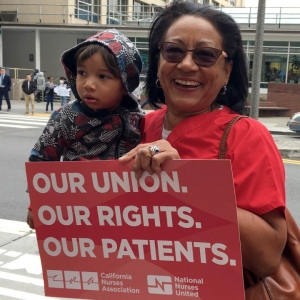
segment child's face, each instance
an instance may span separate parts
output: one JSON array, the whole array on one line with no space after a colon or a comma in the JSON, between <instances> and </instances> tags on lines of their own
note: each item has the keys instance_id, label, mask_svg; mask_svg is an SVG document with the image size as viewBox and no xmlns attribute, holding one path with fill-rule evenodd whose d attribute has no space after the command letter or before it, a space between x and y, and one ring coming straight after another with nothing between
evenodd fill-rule
<instances>
[{"instance_id":1,"label":"child's face","mask_svg":"<svg viewBox=\"0 0 300 300\"><path fill-rule=\"evenodd\" d=\"M126 92L122 82L121 78L117 78L110 72L102 58L102 57L99 53L95 53L94 55L87 59L77 66L77 75L76 80L77 92L86 105L95 110L100 109L114 109L118 107L123 97Z\"/></svg>"}]
</instances>

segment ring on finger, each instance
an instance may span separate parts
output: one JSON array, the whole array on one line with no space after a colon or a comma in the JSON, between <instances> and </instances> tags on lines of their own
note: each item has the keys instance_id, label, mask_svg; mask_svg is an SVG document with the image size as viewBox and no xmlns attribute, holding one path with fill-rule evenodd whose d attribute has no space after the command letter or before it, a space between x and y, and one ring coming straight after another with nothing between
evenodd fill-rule
<instances>
[{"instance_id":1,"label":"ring on finger","mask_svg":"<svg viewBox=\"0 0 300 300\"><path fill-rule=\"evenodd\" d=\"M148 147L151 157L154 156L154 155L159 153L160 151L158 146L154 145L152 146L150 146Z\"/></svg>"}]
</instances>

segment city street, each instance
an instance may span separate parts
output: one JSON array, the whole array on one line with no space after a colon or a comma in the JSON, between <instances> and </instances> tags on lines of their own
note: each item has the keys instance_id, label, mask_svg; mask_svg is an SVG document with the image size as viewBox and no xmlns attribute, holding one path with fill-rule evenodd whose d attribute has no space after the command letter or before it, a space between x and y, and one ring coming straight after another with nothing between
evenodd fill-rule
<instances>
[{"instance_id":1,"label":"city street","mask_svg":"<svg viewBox=\"0 0 300 300\"><path fill-rule=\"evenodd\" d=\"M40 113L34 116L26 116L22 115L20 110L18 114L8 114L4 113L0 114L0 143L1 155L0 159L1 169L0 181L1 193L0 203L1 207L0 214L0 231L6 233L5 238L0 240L0 300L7 300L18 299L29 300L54 299L49 297L44 297L42 272L38 252L35 233L31 231L25 222L29 201L26 189L25 163L28 159L29 154L31 149L41 132L50 115ZM300 226L300 208L299 200L300 188L299 184L300 164L300 160L283 159L286 171L287 204ZM295 140L299 141L299 137L284 135L276 135L275 140L288 144Z\"/></svg>"}]
</instances>

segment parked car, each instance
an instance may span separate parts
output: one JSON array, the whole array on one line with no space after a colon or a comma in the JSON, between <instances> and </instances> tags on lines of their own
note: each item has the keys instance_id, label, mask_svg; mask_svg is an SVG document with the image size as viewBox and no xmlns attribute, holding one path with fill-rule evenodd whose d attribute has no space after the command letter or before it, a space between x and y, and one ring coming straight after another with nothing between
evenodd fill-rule
<instances>
[{"instance_id":1,"label":"parked car","mask_svg":"<svg viewBox=\"0 0 300 300\"><path fill-rule=\"evenodd\" d=\"M287 123L287 126L289 126L289 129L298 133L300 133L300 112L298 112L294 114Z\"/></svg>"}]
</instances>

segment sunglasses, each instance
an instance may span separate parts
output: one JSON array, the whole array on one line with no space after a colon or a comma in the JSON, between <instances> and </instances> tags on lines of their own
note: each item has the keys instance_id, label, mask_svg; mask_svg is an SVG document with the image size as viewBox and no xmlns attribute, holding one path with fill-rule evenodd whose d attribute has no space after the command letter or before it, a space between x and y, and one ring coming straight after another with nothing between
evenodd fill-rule
<instances>
[{"instance_id":1,"label":"sunglasses","mask_svg":"<svg viewBox=\"0 0 300 300\"><path fill-rule=\"evenodd\" d=\"M192 56L194 61L198 66L203 67L210 67L214 65L222 54L226 58L229 56L223 51L215 48L207 47L200 47L192 49L188 49L182 45L172 42L160 42L158 46L161 52L162 56L167 62L174 63L180 63L184 58L187 54L187 52L192 52L193 54Z\"/></svg>"}]
</instances>

